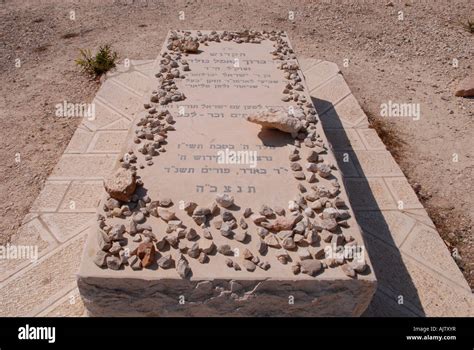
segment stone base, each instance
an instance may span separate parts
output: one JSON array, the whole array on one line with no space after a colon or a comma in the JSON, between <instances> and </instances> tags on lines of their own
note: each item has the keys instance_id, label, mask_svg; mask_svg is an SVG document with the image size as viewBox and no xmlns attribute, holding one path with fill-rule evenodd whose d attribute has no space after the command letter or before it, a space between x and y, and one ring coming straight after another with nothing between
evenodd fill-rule
<instances>
[{"instance_id":1,"label":"stone base","mask_svg":"<svg viewBox=\"0 0 474 350\"><path fill-rule=\"evenodd\" d=\"M138 279L104 279L92 278L80 278L78 282L79 289L90 316L195 316L199 317L216 316L289 316L297 317L314 316L360 316L371 300L376 287L374 282L356 280L350 281L311 281L257 280L229 280L195 281L171 279L150 281ZM289 303L294 297L294 304Z\"/></svg>"},{"instance_id":2,"label":"stone base","mask_svg":"<svg viewBox=\"0 0 474 350\"><path fill-rule=\"evenodd\" d=\"M217 278L212 276L206 278L198 273L188 279L168 277L160 278L156 270L144 270L139 274L126 270L113 271L99 268L92 263L92 259L96 252L94 239L94 235L90 232L85 248L78 279L78 287L89 316L117 316L121 317L156 316L290 316L298 317L321 316L360 316L368 306L376 290L376 280L373 273L358 275L356 279L351 279L340 273L339 269L330 270L323 274L315 277L302 274L291 276L283 274L279 277L277 273L265 278L264 274L236 272L231 269L216 271ZM172 269L171 274L176 272Z\"/></svg>"}]
</instances>

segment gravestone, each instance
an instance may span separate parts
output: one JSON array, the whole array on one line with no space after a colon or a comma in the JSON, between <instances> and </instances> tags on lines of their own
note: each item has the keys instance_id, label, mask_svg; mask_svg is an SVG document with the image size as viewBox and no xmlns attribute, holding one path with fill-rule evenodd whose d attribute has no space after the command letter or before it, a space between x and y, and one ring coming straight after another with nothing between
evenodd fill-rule
<instances>
[{"instance_id":1,"label":"gravestone","mask_svg":"<svg viewBox=\"0 0 474 350\"><path fill-rule=\"evenodd\" d=\"M132 125L115 174L105 182L104 196L99 206L97 223L90 229L78 276L78 286L90 315L131 316L221 315L238 316L288 315L295 316L357 316L364 311L375 292L376 282L360 231L354 218L336 163L313 106L295 55L284 32L243 32L171 31L156 62L156 85L147 97L143 109Z\"/></svg>"}]
</instances>

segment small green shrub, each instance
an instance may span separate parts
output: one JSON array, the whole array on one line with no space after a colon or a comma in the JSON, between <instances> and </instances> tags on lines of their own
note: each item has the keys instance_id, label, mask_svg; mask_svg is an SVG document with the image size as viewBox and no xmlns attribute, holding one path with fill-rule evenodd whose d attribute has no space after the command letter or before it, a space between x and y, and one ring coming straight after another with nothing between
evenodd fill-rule
<instances>
[{"instance_id":1,"label":"small green shrub","mask_svg":"<svg viewBox=\"0 0 474 350\"><path fill-rule=\"evenodd\" d=\"M109 44L105 44L107 45L100 46L99 51L93 56L90 50L86 49L87 50L80 49L80 55L82 56L75 61L85 72L95 77L99 77L117 65L115 63L119 55L114 51L113 52Z\"/></svg>"}]
</instances>

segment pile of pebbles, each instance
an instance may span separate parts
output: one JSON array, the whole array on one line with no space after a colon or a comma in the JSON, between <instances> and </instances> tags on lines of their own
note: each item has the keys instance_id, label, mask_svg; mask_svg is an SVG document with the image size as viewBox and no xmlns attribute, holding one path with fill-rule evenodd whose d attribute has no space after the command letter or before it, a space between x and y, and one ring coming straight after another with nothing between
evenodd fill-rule
<instances>
[{"instance_id":1,"label":"pile of pebbles","mask_svg":"<svg viewBox=\"0 0 474 350\"><path fill-rule=\"evenodd\" d=\"M175 130L174 125L175 121L171 113L167 110L162 110L158 111L154 106L147 109L147 115L139 119L135 131L134 143L138 145L137 151L144 155L146 163L149 166L153 165L153 158L166 150L165 147L168 132ZM133 153L133 149L128 151L129 157L124 156L124 157L121 161L123 167L128 167L129 163L136 162L137 158ZM143 169L143 163L138 166Z\"/></svg>"},{"instance_id":2,"label":"pile of pebbles","mask_svg":"<svg viewBox=\"0 0 474 350\"><path fill-rule=\"evenodd\" d=\"M97 266L114 270L124 269L127 265L133 270L156 267L167 269L175 268L180 278L188 278L191 273L190 260L194 259L203 264L209 263L214 255L223 255L225 265L232 270L254 272L257 268L267 271L272 266L265 258L269 253L277 258L278 262L289 267L294 274L318 275L327 269L339 267L346 275L353 278L368 271L365 260L354 259L360 251L360 246L353 237L344 233L344 229L349 227L350 212L340 194L340 184L332 172L338 168L326 161L327 148L317 131L317 114L311 102L307 100L295 55L288 43L283 32L258 32L254 31L197 33L194 37L188 32L175 31L171 33L156 76L160 85L152 94L150 102L144 105L146 114L138 120L135 131L134 146L120 159L122 172L114 174L105 187L109 195L102 206L103 214L98 214L97 240L99 249L94 261ZM289 155L290 169L298 181L296 195L289 203L287 208L264 206L255 211L251 208L239 209L230 194L217 194L215 200L211 205L203 206L193 202L184 202L180 207L195 223L195 227L186 226L178 216L171 198L153 200L142 191L143 182L139 174L144 165L138 163L137 151L143 155L147 165L153 165L153 158L165 151L167 132L174 130L174 120L171 113L159 106L183 100L185 96L177 90L175 79L185 78L183 73L190 70L188 63L183 57L191 53L198 53L200 44L206 45L211 42L229 41L258 44L264 40L273 40L275 49L272 53L274 59L282 62L278 65L288 82L283 92L282 100L296 105L289 107L287 118L298 118L298 131L293 133L294 146ZM166 229L158 238L150 224L151 220L160 220L166 223ZM229 244L216 244L211 230L229 240ZM326 249L329 245L333 251L353 252L349 254L328 255ZM231 245L234 240L248 247L240 251ZM252 250L249 245L255 237L258 241ZM252 228L256 230L257 235L248 232Z\"/></svg>"},{"instance_id":3,"label":"pile of pebbles","mask_svg":"<svg viewBox=\"0 0 474 350\"><path fill-rule=\"evenodd\" d=\"M192 271L188 259L194 259L203 264L209 263L211 257L218 254L225 256L225 266L238 271L244 270L252 272L259 268L266 271L272 267L265 257L273 254L281 264L290 265L294 274L304 273L314 277L326 269L340 266L346 275L353 277L358 273L364 273L367 267L366 261L352 260L359 248L353 237L344 234L337 228L348 216L347 210L337 208L344 205L342 201L328 200L333 206L327 205L322 209L312 211L320 214L308 216L308 208L303 199L290 203L288 209L264 205L255 213L250 207L240 211L237 218L234 211L227 210L234 207L234 198L226 194L218 194L210 206L201 206L193 202L184 202L182 209L197 224L196 228L184 225L174 209L174 202L169 198L153 201L148 196L138 197L135 193L127 203L109 197L104 206L105 216L100 214L97 219L99 224L97 235L99 250L94 261L99 267L118 270L125 266L129 266L134 270L156 266L165 269L175 268L182 278L187 278ZM339 249L350 247L355 250L353 254L336 258L327 257L325 249L320 246L322 242L328 243ZM255 249L245 248L241 251L231 245L234 240L248 246L254 236L248 233L251 224L255 225L258 241ZM148 222L152 217L164 221L167 225L164 233L159 239L153 232L152 226ZM120 217L126 220L124 224L107 224L107 218L114 217L116 209L120 210ZM210 228L227 239L230 243L216 244ZM293 260L289 254L296 253L297 259ZM321 248L315 250L311 248L316 246Z\"/></svg>"}]
</instances>

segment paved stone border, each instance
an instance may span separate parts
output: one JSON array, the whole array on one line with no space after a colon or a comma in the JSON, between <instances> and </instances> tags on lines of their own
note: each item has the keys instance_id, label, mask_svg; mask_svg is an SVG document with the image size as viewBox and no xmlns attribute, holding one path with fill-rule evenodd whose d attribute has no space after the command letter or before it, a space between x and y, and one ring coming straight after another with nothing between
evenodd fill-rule
<instances>
[{"instance_id":1,"label":"paved stone border","mask_svg":"<svg viewBox=\"0 0 474 350\"><path fill-rule=\"evenodd\" d=\"M376 294L364 316L473 316L472 292L400 169L373 129L368 129L368 120L334 63L312 59L299 59L324 129L338 160L356 217L364 233L379 286ZM94 100L96 104L96 119L83 121L31 209L17 233L12 237L11 244L38 246L39 259L35 262L16 260L0 260L0 316L84 316L84 309L75 284L75 276L78 267L86 231L102 191L96 191L113 166L134 114L140 109L143 95L147 90L154 60L146 61L132 61L129 69L121 67L105 81Z\"/></svg>"},{"instance_id":2,"label":"paved stone border","mask_svg":"<svg viewBox=\"0 0 474 350\"><path fill-rule=\"evenodd\" d=\"M77 288L75 275L79 264L85 233L95 215L98 203L103 190L102 182L114 165L127 132L136 112L142 108L143 95L148 88L150 72L155 63L154 59L145 61L132 61L129 69L120 66L115 73L110 74L99 90L93 102L96 107L96 118L92 120L84 119L76 131L67 147L40 194L32 205L30 212L24 219L21 227L11 240L11 244L38 246L39 259L35 262L20 260L0 260L0 316L80 316L85 312Z\"/></svg>"},{"instance_id":3,"label":"paved stone border","mask_svg":"<svg viewBox=\"0 0 474 350\"><path fill-rule=\"evenodd\" d=\"M346 188L358 222L365 235L365 242L373 264L378 283L378 290L364 316L472 316L474 311L472 293L466 281L448 251L429 217L399 167L374 130L368 128L368 119L351 93L335 64L312 59L306 59L301 62L308 85L312 88L310 92L327 136L336 154L339 166L344 174ZM331 75L320 76L319 71L332 71Z\"/></svg>"}]
</instances>

